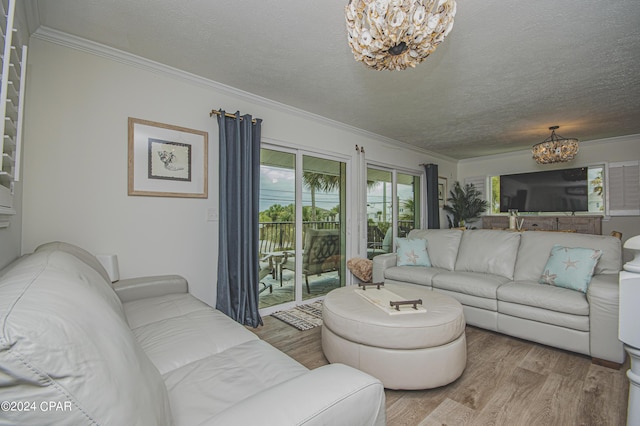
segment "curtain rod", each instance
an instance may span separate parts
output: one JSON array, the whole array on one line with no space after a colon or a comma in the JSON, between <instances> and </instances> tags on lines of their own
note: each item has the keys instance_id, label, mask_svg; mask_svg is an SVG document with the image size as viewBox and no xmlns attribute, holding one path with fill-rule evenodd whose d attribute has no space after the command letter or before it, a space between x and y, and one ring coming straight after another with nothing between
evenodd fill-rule
<instances>
[{"instance_id":1,"label":"curtain rod","mask_svg":"<svg viewBox=\"0 0 640 426\"><path fill-rule=\"evenodd\" d=\"M212 109L210 113L210 117L214 116L212 115L216 115L220 116L222 113L222 112L218 110ZM225 117L234 118L236 118L236 115L229 113L225 113ZM252 119L252 123L255 124L257 123L256 119ZM243 117L240 117L241 120L243 120Z\"/></svg>"}]
</instances>

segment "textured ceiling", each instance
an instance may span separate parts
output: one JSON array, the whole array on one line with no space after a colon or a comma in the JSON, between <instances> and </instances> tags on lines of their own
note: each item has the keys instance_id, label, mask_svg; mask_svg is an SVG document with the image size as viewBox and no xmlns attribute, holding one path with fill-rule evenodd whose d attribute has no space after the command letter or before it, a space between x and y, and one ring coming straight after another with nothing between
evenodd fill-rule
<instances>
[{"instance_id":1,"label":"textured ceiling","mask_svg":"<svg viewBox=\"0 0 640 426\"><path fill-rule=\"evenodd\" d=\"M138 55L282 103L433 152L459 159L526 149L549 136L548 126L559 125L559 135L590 140L640 133L640 0L511 0L458 0L458 11L452 32L429 58L416 68L402 71L373 71L354 61L346 41L344 7L348 0L244 0L193 1L155 0L35 0L36 10L42 25Z\"/></svg>"}]
</instances>

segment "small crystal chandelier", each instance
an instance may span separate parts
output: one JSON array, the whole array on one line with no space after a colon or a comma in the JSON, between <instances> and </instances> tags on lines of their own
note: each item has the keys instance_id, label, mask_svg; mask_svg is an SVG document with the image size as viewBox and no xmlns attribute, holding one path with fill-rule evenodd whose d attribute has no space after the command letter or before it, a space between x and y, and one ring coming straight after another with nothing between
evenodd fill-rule
<instances>
[{"instance_id":1,"label":"small crystal chandelier","mask_svg":"<svg viewBox=\"0 0 640 426\"><path fill-rule=\"evenodd\" d=\"M415 66L426 59L444 39L452 29L456 8L456 0L351 0L345 9L349 44L354 54L355 59L376 70L401 70Z\"/></svg>"},{"instance_id":2,"label":"small crystal chandelier","mask_svg":"<svg viewBox=\"0 0 640 426\"><path fill-rule=\"evenodd\" d=\"M562 162L567 162L573 160L577 154L579 149L579 140L574 138L565 138L556 134L555 131L560 126L553 126L548 129L552 131L550 137L541 142L534 145L532 149L533 159L539 164L546 164Z\"/></svg>"}]
</instances>

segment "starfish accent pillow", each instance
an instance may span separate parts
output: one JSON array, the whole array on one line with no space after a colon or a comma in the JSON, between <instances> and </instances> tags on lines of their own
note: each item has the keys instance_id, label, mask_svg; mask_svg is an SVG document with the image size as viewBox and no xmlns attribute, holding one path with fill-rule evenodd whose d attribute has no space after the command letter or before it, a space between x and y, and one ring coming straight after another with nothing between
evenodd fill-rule
<instances>
[{"instance_id":1,"label":"starfish accent pillow","mask_svg":"<svg viewBox=\"0 0 640 426\"><path fill-rule=\"evenodd\" d=\"M554 245L551 252L543 273L539 281L541 283L579 291L586 293L597 263L602 254L601 250L586 248L573 248Z\"/></svg>"},{"instance_id":2,"label":"starfish accent pillow","mask_svg":"<svg viewBox=\"0 0 640 426\"><path fill-rule=\"evenodd\" d=\"M419 266L430 267L432 266L430 260L427 250L427 240L423 239L417 239L397 238L397 266Z\"/></svg>"}]
</instances>

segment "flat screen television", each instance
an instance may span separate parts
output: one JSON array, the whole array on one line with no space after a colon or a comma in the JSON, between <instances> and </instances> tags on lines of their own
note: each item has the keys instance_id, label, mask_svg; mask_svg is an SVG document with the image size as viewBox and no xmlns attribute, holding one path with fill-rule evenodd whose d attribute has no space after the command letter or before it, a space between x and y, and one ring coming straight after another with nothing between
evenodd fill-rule
<instances>
[{"instance_id":1,"label":"flat screen television","mask_svg":"<svg viewBox=\"0 0 640 426\"><path fill-rule=\"evenodd\" d=\"M500 176L500 212L507 212L511 209L516 209L520 212L575 212L588 211L588 188L587 167L505 175Z\"/></svg>"}]
</instances>

